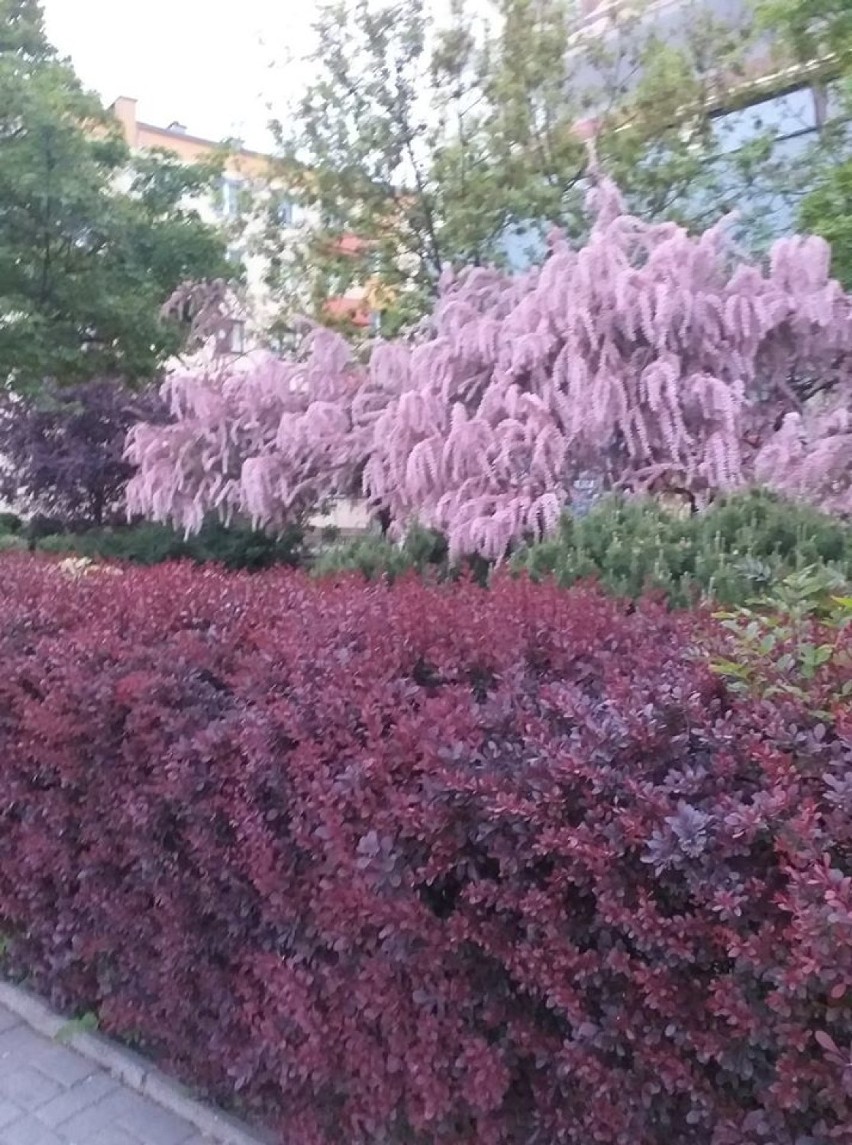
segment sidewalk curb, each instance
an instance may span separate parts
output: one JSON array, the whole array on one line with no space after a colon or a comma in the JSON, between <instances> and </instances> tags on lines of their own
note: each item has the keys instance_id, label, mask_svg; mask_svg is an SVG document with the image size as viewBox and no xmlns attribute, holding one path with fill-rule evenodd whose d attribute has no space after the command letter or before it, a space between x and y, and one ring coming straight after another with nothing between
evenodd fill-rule
<instances>
[{"instance_id":1,"label":"sidewalk curb","mask_svg":"<svg viewBox=\"0 0 852 1145\"><path fill-rule=\"evenodd\" d=\"M275 1139L269 1134L249 1129L230 1115L205 1105L194 1098L189 1090L169 1078L139 1055L112 1042L99 1034L83 1032L69 1035L63 1042L82 1056L98 1065L128 1087L193 1125L204 1136L219 1145L275 1145ZM25 989L0 980L0 1003L38 1033L55 1040L61 1031L67 1029L69 1022L51 1010L45 1003Z\"/></svg>"}]
</instances>

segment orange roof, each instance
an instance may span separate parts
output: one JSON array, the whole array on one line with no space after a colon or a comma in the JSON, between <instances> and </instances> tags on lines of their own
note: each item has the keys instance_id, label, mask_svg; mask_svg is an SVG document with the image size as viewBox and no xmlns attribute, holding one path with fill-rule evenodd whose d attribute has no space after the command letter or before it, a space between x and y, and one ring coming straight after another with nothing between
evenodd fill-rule
<instances>
[{"instance_id":1,"label":"orange roof","mask_svg":"<svg viewBox=\"0 0 852 1145\"><path fill-rule=\"evenodd\" d=\"M133 150L159 149L170 151L186 162L198 162L218 154L224 155L229 168L243 174L254 176L268 175L275 161L271 156L236 145L221 141L216 141L190 134L176 123L164 128L139 120L136 113L137 100L122 96L115 100L110 109L120 125L127 143Z\"/></svg>"},{"instance_id":2,"label":"orange roof","mask_svg":"<svg viewBox=\"0 0 852 1145\"><path fill-rule=\"evenodd\" d=\"M360 328L364 328L370 325L370 311L364 300L341 297L328 299L324 304L323 309L328 318L338 321L347 321Z\"/></svg>"}]
</instances>

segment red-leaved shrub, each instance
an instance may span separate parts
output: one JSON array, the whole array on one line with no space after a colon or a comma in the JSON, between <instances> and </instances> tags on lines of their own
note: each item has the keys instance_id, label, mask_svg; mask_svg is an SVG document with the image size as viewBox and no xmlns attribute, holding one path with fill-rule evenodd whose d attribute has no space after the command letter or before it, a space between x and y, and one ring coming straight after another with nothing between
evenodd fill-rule
<instances>
[{"instance_id":1,"label":"red-leaved shrub","mask_svg":"<svg viewBox=\"0 0 852 1145\"><path fill-rule=\"evenodd\" d=\"M259 1115L296 1145L343 1141L502 1145L815 1145L852 1139L852 720L846 711L819 725L801 701L736 697L691 652L710 620L643 602L634 608L591 591L499 579L493 587L314 582L280 571L249 577L174 566L71 579L56 566L12 557L0 564L0 926L7 938L7 966L68 1010L96 1010L105 1030L133 1039L177 1074ZM814 682L814 709L825 707L833 682L823 674Z\"/></svg>"}]
</instances>

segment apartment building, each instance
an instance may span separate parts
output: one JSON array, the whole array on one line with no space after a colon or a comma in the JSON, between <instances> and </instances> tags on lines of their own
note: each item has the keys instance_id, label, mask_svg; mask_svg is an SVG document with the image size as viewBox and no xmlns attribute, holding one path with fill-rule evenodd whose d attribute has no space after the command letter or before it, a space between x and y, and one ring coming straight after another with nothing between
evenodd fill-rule
<instances>
[{"instance_id":1,"label":"apartment building","mask_svg":"<svg viewBox=\"0 0 852 1145\"><path fill-rule=\"evenodd\" d=\"M653 39L680 49L689 45L700 52L700 37L727 31L735 42L741 38L743 45L737 73L727 72L721 63L715 70L712 58L704 61L706 109L715 138L724 152L733 153L760 138L772 137L774 157L792 171L824 126L836 116L838 105L831 59L816 59L804 65L789 62L770 30L753 35L754 5L748 0L577 0L572 32L573 51L570 63L573 84L601 94L603 101L615 90L624 98L640 81L643 72L636 62L643 43ZM789 228L794 218L782 193L776 202L768 201L758 204L770 228L780 231ZM578 125L581 133L593 133L595 113L591 108L588 121ZM591 44L602 50L590 51Z\"/></svg>"},{"instance_id":2,"label":"apartment building","mask_svg":"<svg viewBox=\"0 0 852 1145\"><path fill-rule=\"evenodd\" d=\"M229 145L191 134L185 125L175 121L163 127L139 119L137 100L122 95L109 107L122 129L127 145L134 151L163 150L190 164L219 157L224 165L217 193L195 204L202 218L209 223L223 227L231 237L230 248L235 262L241 262L245 269L245 317L235 345L236 349L257 344L276 311L265 282L266 260L255 251L261 222L247 207L274 196L273 210L284 238L298 244L303 229L311 225L311 215L289 196L278 175L273 157L238 145ZM372 320L368 290L357 286L328 301L329 318L345 319L357 326L368 327Z\"/></svg>"}]
</instances>

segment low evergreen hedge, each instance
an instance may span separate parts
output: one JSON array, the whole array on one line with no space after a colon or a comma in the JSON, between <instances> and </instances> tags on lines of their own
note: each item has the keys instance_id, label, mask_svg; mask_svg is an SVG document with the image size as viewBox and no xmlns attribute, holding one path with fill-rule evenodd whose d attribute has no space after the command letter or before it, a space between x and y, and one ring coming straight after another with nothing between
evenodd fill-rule
<instances>
[{"instance_id":1,"label":"low evergreen hedge","mask_svg":"<svg viewBox=\"0 0 852 1145\"><path fill-rule=\"evenodd\" d=\"M101 560L118 560L148 566L174 560L189 560L197 564L216 563L228 568L254 571L276 565L297 566L304 561L303 530L293 525L278 538L254 529L246 524L224 525L216 521L206 522L198 534L185 538L182 534L167 526L149 523L90 530L77 534L66 533L42 537L37 543L37 551L75 555Z\"/></svg>"},{"instance_id":2,"label":"low evergreen hedge","mask_svg":"<svg viewBox=\"0 0 852 1145\"><path fill-rule=\"evenodd\" d=\"M637 598L645 589L661 590L673 605L685 605L705 595L725 604L738 604L803 568L831 568L848 580L852 577L852 529L849 524L803 505L784 501L769 493L760 491L730 496L702 514L681 517L651 500L606 499L583 518L563 517L556 535L518 551L511 562L514 571L528 573L535 581L551 576L563 587L587 578L597 579L610 593Z\"/></svg>"},{"instance_id":3,"label":"low evergreen hedge","mask_svg":"<svg viewBox=\"0 0 852 1145\"><path fill-rule=\"evenodd\" d=\"M436 574L443 579L449 571L446 540L435 531L415 527L400 545L382 536L372 535L336 543L320 549L312 563L312 571L317 576L332 576L345 573L359 573L368 580L386 578L390 580L409 572Z\"/></svg>"},{"instance_id":4,"label":"low evergreen hedge","mask_svg":"<svg viewBox=\"0 0 852 1145\"><path fill-rule=\"evenodd\" d=\"M564 516L555 535L519 550L510 558L511 569L539 581L550 576L563 588L584 579L596 579L611 594L636 598L649 589L660 591L677 607L707 596L727 605L740 604L804 568L831 570L852 581L852 528L849 523L762 491L733 495L704 513L681 517L652 500L608 498L583 517ZM437 581L457 577L463 572L484 585L491 571L485 560L472 559L457 567L450 563L445 539L435 531L415 527L401 545L375 535L309 548L301 529L294 526L278 539L244 525L225 526L212 520L196 535L188 538L163 525L144 524L39 538L39 551L73 554L101 560L116 559L146 565L185 558L196 563L214 562L233 569L257 570L275 565L306 566L319 578L355 572L370 581L414 573Z\"/></svg>"}]
</instances>

